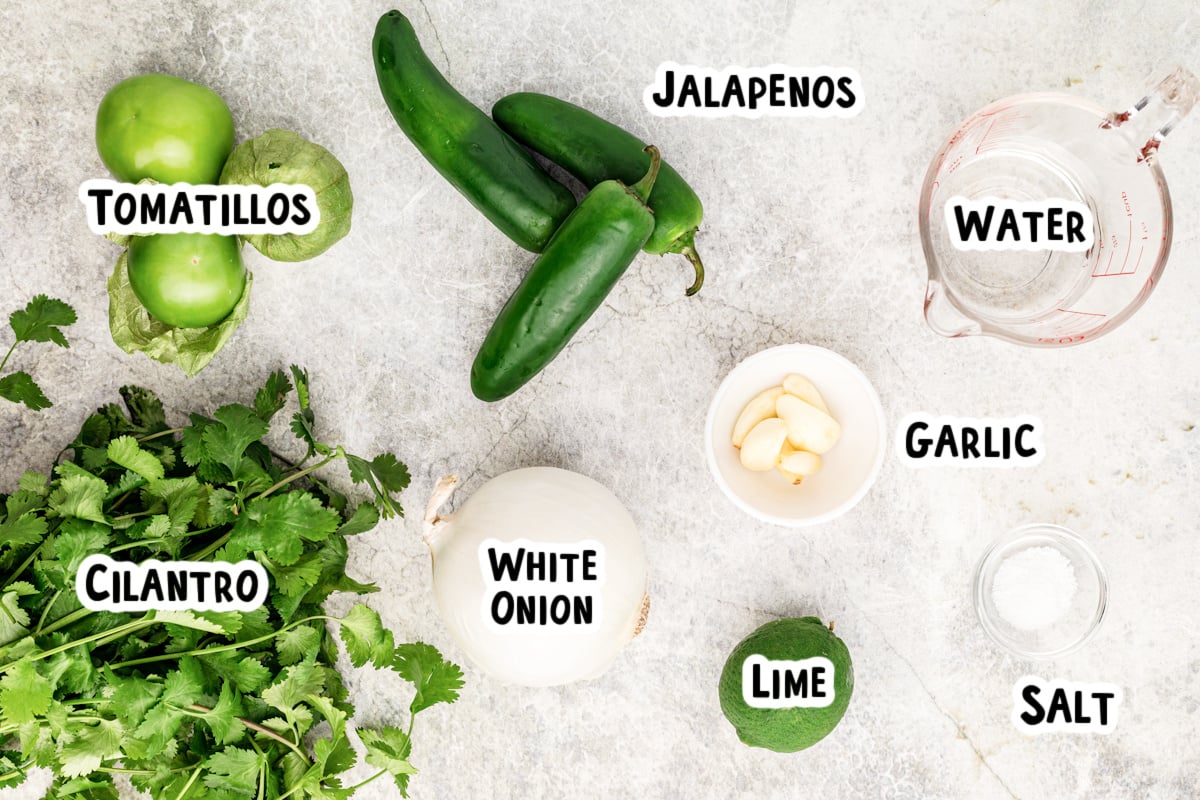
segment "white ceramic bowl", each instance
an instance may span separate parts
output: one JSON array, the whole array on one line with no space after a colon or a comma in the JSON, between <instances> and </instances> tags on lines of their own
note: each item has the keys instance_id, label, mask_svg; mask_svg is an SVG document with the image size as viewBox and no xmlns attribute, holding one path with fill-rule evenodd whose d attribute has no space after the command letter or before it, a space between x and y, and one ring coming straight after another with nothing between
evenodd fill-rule
<instances>
[{"instance_id":1,"label":"white ceramic bowl","mask_svg":"<svg viewBox=\"0 0 1200 800\"><path fill-rule=\"evenodd\" d=\"M717 390L706 420L706 447L709 466L719 487L737 506L754 517L779 525L796 527L819 524L843 514L859 502L877 478L887 446L886 423L880 400L870 381L854 364L835 352L815 345L793 344L766 349L746 359L731 371ZM739 451L729 441L736 418L751 399L764 390L777 385L790 373L800 374L812 381L824 398L832 416L842 425L842 437L823 458L822 470L796 487L776 471L756 472L748 470L739 462Z\"/></svg>"}]
</instances>

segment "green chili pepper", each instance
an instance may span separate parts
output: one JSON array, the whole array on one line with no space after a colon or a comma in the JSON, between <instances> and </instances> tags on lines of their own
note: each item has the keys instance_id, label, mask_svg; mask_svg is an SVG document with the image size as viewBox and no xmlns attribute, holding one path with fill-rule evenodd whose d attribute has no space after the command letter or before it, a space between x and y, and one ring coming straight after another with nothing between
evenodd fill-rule
<instances>
[{"instance_id":1,"label":"green chili pepper","mask_svg":"<svg viewBox=\"0 0 1200 800\"><path fill-rule=\"evenodd\" d=\"M551 178L520 145L503 132L488 116L454 89L423 52L410 21L395 9L380 17L372 43L376 74L383 97L400 128L437 171L516 244L539 253L576 204L572 192Z\"/></svg>"},{"instance_id":2,"label":"green chili pepper","mask_svg":"<svg viewBox=\"0 0 1200 800\"><path fill-rule=\"evenodd\" d=\"M471 373L471 387L477 398L493 402L514 393L552 360L601 304L647 241L655 228L654 212L645 204L661 168L658 149L649 146L649 171L631 187L615 179L602 182L593 188L559 228L499 314L477 354Z\"/></svg>"},{"instance_id":3,"label":"green chili pepper","mask_svg":"<svg viewBox=\"0 0 1200 800\"><path fill-rule=\"evenodd\" d=\"M631 183L646 171L649 160L643 142L623 129L574 104L539 93L516 93L504 97L493 106L492 115L501 128L522 144L561 167L590 187L610 178ZM694 245L694 236L703 218L702 204L693 190L669 164L663 162L658 180L648 202L656 216L656 228L643 250L652 254L681 253L690 261L695 270L695 282L687 292L689 296L699 291L704 279L703 265Z\"/></svg>"}]
</instances>

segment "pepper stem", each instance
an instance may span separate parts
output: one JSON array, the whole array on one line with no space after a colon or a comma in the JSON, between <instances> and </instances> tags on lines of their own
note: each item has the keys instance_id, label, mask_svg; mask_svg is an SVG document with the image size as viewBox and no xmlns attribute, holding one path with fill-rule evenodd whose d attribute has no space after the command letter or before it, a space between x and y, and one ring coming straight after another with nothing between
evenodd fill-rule
<instances>
[{"instance_id":1,"label":"pepper stem","mask_svg":"<svg viewBox=\"0 0 1200 800\"><path fill-rule=\"evenodd\" d=\"M686 296L692 296L698 293L703 285L705 276L704 267L699 254L694 246L694 236L697 230L693 229L678 237L674 242L669 252L681 254L690 262L695 272L694 282L686 292Z\"/></svg>"},{"instance_id":2,"label":"pepper stem","mask_svg":"<svg viewBox=\"0 0 1200 800\"><path fill-rule=\"evenodd\" d=\"M647 202L659 172L661 161L660 151L653 145L648 145L644 149L650 156L650 163L648 171L639 181L629 188L643 203Z\"/></svg>"}]
</instances>

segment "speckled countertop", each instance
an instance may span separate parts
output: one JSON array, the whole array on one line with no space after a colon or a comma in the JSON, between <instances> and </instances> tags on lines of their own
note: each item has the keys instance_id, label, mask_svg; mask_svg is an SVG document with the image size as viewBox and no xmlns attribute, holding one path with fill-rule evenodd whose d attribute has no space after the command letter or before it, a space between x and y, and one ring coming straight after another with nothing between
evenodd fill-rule
<instances>
[{"instance_id":1,"label":"speckled countertop","mask_svg":"<svg viewBox=\"0 0 1200 800\"><path fill-rule=\"evenodd\" d=\"M932 152L961 119L990 100L1026 90L1061 90L1121 109L1138 97L1150 75L1176 62L1200 69L1200 10L1179 2L816 2L402 3L435 61L463 92L484 107L511 90L541 90L579 102L656 142L705 199L707 287L688 300L683 262L644 255L563 355L522 393L492 406L474 400L466 378L478 341L530 260L461 199L408 144L380 101L368 51L374 23L389 3L15 2L0 9L0 308L5 314L39 291L65 297L80 313L69 351L31 348L19 354L57 404L41 414L0 406L0 487L11 488L24 467L48 463L84 415L129 382L154 388L172 409L205 411L249 395L268 370L296 362L312 372L316 407L330 439L362 452L394 449L413 469L408 520L385 524L353 543L351 570L383 586L369 601L398 634L429 641L462 660L434 613L417 512L438 475L458 471L469 489L508 469L543 463L581 471L610 486L632 511L645 537L654 605L647 629L600 680L540 691L499 685L469 666L461 702L421 716L412 795L424 798L744 797L749 798L1180 798L1200 796L1200 643L1196 605L1200 367L1193 340L1200 331L1200 120L1187 120L1162 148L1178 222L1170 267L1146 307L1120 330L1081 348L1038 352L987 339L942 340L920 318L925 271L916 229L917 190ZM207 83L230 103L242 139L272 127L289 127L330 148L348 168L357 201L352 235L317 260L289 267L246 252L256 278L251 316L226 350L197 379L117 349L107 333L104 281L119 251L89 231L75 192L83 179L105 175L92 141L95 106L112 83L141 71L164 71ZM716 491L703 458L702 422L715 386L737 361L763 348L795 340L829 346L858 364L877 386L891 426L916 409L963 416L1039 415L1045 422L1047 458L1028 470L910 470L889 454L876 486L855 510L831 523L797 533L753 522ZM1064 524L1088 538L1109 570L1110 618L1084 650L1047 666L1018 662L987 641L970 606L970 571L989 540L1031 520ZM716 704L716 677L732 644L769 618L809 613L834 619L855 660L856 694L838 732L811 751L788 756L741 747ZM856 68L867 92L863 113L851 119L657 119L643 109L640 95L662 60L705 65L835 65ZM1127 696L1113 735L1022 737L1009 722L1012 682L1031 669L1046 677L1119 683ZM391 680L346 666L360 722L394 721L408 702ZM0 798L39 797L45 774ZM396 797L382 781L361 797Z\"/></svg>"}]
</instances>

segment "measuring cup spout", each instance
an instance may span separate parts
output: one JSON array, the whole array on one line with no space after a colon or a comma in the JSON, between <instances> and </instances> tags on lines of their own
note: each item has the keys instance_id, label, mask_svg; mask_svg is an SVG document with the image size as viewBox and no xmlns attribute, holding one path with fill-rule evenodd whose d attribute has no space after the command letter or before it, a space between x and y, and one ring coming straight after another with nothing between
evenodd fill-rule
<instances>
[{"instance_id":1,"label":"measuring cup spout","mask_svg":"<svg viewBox=\"0 0 1200 800\"><path fill-rule=\"evenodd\" d=\"M1181 66L1176 66L1154 86L1152 90L1126 111L1112 116L1105 126L1123 128L1139 144L1142 159L1151 158L1163 140L1192 109L1200 96L1200 78Z\"/></svg>"},{"instance_id":2,"label":"measuring cup spout","mask_svg":"<svg viewBox=\"0 0 1200 800\"><path fill-rule=\"evenodd\" d=\"M981 334L981 325L957 309L947 295L944 287L936 280L929 280L924 305L925 319L930 328L940 335L950 338Z\"/></svg>"}]
</instances>

